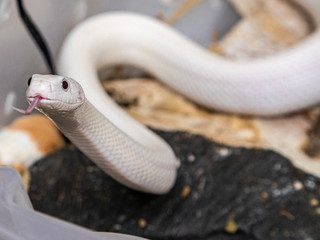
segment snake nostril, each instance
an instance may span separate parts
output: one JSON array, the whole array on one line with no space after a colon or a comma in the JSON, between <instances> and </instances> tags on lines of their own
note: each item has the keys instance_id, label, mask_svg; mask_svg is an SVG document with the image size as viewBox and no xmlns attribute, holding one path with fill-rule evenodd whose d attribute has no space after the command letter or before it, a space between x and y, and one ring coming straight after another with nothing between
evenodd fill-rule
<instances>
[{"instance_id":1,"label":"snake nostril","mask_svg":"<svg viewBox=\"0 0 320 240\"><path fill-rule=\"evenodd\" d=\"M29 87L32 79L32 78L31 76L28 80L27 84L28 84Z\"/></svg>"}]
</instances>

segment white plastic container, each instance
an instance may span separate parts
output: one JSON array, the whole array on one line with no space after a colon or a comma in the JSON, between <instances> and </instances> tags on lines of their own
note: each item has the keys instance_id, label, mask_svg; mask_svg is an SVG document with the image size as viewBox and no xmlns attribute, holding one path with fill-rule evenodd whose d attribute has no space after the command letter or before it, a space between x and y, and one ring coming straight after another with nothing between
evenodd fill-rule
<instances>
[{"instance_id":1,"label":"white plastic container","mask_svg":"<svg viewBox=\"0 0 320 240\"><path fill-rule=\"evenodd\" d=\"M15 169L8 167L0 167L0 240L33 240L37 239L56 240L64 239L73 240L100 240L104 239L115 240L142 240L143 238L113 233L100 233L92 231L86 229L49 216L38 212L34 211L30 201L26 192L19 174Z\"/></svg>"}]
</instances>

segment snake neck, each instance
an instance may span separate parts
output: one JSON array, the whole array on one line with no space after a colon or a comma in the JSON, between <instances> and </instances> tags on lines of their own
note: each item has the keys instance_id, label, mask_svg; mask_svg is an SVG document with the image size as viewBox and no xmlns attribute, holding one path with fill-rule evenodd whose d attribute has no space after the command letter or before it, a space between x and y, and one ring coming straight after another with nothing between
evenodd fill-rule
<instances>
[{"instance_id":1,"label":"snake neck","mask_svg":"<svg viewBox=\"0 0 320 240\"><path fill-rule=\"evenodd\" d=\"M98 126L103 124L104 127L109 127L113 124L106 118L86 99L85 99L83 103L78 107L72 110L64 111L56 111L49 109L42 109L44 108L37 109L51 119L54 123L61 131L63 133L69 137L70 134L78 133L83 131L87 129L91 131L94 128L91 126ZM85 133L90 135L96 133Z\"/></svg>"},{"instance_id":2,"label":"snake neck","mask_svg":"<svg viewBox=\"0 0 320 240\"><path fill-rule=\"evenodd\" d=\"M55 113L51 111L45 113L69 139L84 153L104 171L122 183L134 189L147 192L156 193L165 193L172 187L176 177L177 162L173 153L170 149L165 152L154 150L142 145L120 130L107 118L102 114L86 99L83 104L71 111L61 113Z\"/></svg>"}]
</instances>

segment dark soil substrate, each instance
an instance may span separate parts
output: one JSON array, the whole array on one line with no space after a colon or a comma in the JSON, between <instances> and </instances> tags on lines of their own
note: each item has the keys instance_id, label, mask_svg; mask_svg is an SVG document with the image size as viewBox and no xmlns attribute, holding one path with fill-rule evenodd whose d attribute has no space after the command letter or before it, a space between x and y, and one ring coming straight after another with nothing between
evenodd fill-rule
<instances>
[{"instance_id":1,"label":"dark soil substrate","mask_svg":"<svg viewBox=\"0 0 320 240\"><path fill-rule=\"evenodd\" d=\"M282 239L320 239L320 208L318 200L320 199L320 180L297 169L285 158L272 151L230 147L215 143L203 137L180 132L171 132L155 131L171 145L181 162L177 181L175 187L167 195L157 196L137 192L124 187L110 178L100 170L77 149L70 147L50 156L31 167L31 179L29 194L35 209L95 230L119 232L141 236L153 239L212 239L216 240L221 239Z\"/></svg>"}]
</instances>

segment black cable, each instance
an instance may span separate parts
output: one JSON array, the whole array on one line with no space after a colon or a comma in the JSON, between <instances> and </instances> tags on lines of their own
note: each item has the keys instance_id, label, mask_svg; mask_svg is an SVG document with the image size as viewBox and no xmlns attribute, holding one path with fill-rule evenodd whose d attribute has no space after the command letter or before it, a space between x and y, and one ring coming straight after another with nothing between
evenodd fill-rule
<instances>
[{"instance_id":1,"label":"black cable","mask_svg":"<svg viewBox=\"0 0 320 240\"><path fill-rule=\"evenodd\" d=\"M20 16L33 40L34 40L37 46L40 50L46 62L47 66L51 73L51 74L55 74L56 73L54 64L52 60L51 54L49 48L48 48L44 38L41 33L31 19L25 10L24 5L22 0L17 0L17 4Z\"/></svg>"},{"instance_id":2,"label":"black cable","mask_svg":"<svg viewBox=\"0 0 320 240\"><path fill-rule=\"evenodd\" d=\"M44 58L48 68L49 69L51 74L56 74L54 63L53 63L51 55L49 48L48 48L44 38L41 33L31 19L25 10L22 0L17 0L17 4L20 16L28 31L32 38L35 42L37 46L40 50ZM62 134L64 138L67 143L71 143L69 142L71 141Z\"/></svg>"}]
</instances>

